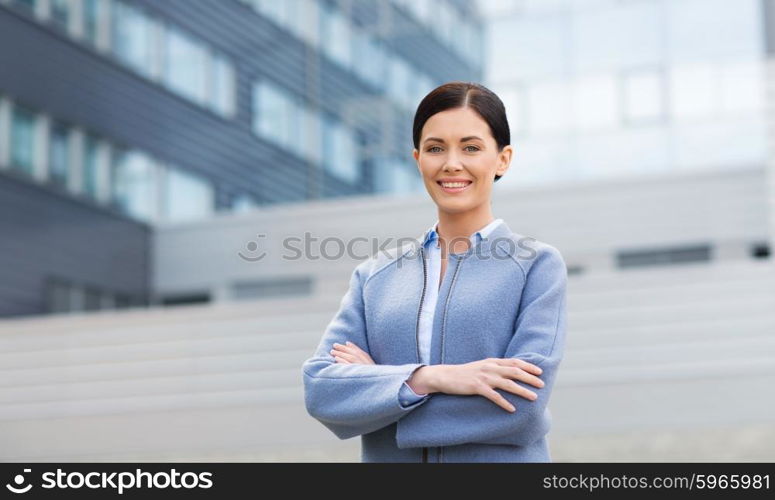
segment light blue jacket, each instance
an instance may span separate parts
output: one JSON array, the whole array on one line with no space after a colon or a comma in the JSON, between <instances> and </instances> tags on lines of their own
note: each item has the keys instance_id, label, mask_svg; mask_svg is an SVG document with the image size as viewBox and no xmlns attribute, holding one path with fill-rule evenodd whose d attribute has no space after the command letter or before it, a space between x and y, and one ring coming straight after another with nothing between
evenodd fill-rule
<instances>
[{"instance_id":1,"label":"light blue jacket","mask_svg":"<svg viewBox=\"0 0 775 500\"><path fill-rule=\"evenodd\" d=\"M426 257L427 277L424 298L420 317L418 333L418 340L420 348L420 363L430 363L430 348L433 326L433 315L438 297L442 260L437 229L439 221L437 220L426 232L426 238L423 242L423 246ZM408 406L429 395L415 393L405 381L399 394L402 406ZM476 245L482 238L487 237L492 230L504 220L499 218L492 221L469 236L469 245Z\"/></svg>"},{"instance_id":2,"label":"light blue jacket","mask_svg":"<svg viewBox=\"0 0 775 500\"><path fill-rule=\"evenodd\" d=\"M402 406L399 397L402 385L421 365L417 337L420 310L427 283L426 257L422 244L428 233L411 242L378 254L357 265L351 276L350 286L312 357L302 364L306 410L342 440L361 435L361 461L370 462L551 462L546 436L551 426L551 415L547 406L565 347L567 267L559 251L551 245L511 231L504 221L465 254L450 254L434 315L430 364L461 364L488 358L516 357L542 367L543 388L515 381L538 395L535 402L496 388L517 410L512 414L483 396L434 393L408 406ZM371 355L375 364L337 364L330 353L334 343L352 342Z\"/></svg>"}]
</instances>

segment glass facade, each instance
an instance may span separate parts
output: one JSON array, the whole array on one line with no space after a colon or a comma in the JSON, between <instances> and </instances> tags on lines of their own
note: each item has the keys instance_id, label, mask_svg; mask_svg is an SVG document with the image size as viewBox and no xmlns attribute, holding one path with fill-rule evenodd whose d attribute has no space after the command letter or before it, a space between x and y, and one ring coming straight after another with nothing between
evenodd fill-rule
<instances>
[{"instance_id":1,"label":"glass facade","mask_svg":"<svg viewBox=\"0 0 775 500\"><path fill-rule=\"evenodd\" d=\"M163 189L164 211L164 219L171 222L179 222L203 218L213 214L215 195L213 187L207 180L183 170L175 168L168 168L166 172Z\"/></svg>"},{"instance_id":2,"label":"glass facade","mask_svg":"<svg viewBox=\"0 0 775 500\"><path fill-rule=\"evenodd\" d=\"M745 0L738 2L683 0L600 1L554 0L550 2L522 2L490 12L488 47L490 58L485 81L504 99L511 127L518 175L506 175L500 184L527 184L567 180L721 167L732 168L764 163L766 158L764 108L764 42L761 1Z\"/></svg>"},{"instance_id":3,"label":"glass facade","mask_svg":"<svg viewBox=\"0 0 775 500\"><path fill-rule=\"evenodd\" d=\"M164 21L127 0L21 0L13 3L32 13L41 21L49 21L65 30L69 34L98 50L106 52L131 70L162 85L169 90L197 104L226 117L232 117L236 112L236 79L234 65L229 57L215 50L206 43L175 25Z\"/></svg>"},{"instance_id":4,"label":"glass facade","mask_svg":"<svg viewBox=\"0 0 775 500\"><path fill-rule=\"evenodd\" d=\"M160 214L159 199L159 189L160 183L158 167L148 156L140 152L116 149L113 155L111 167L111 186L112 200L115 207L122 212L138 219L148 221L154 221L158 219Z\"/></svg>"},{"instance_id":5,"label":"glass facade","mask_svg":"<svg viewBox=\"0 0 775 500\"><path fill-rule=\"evenodd\" d=\"M69 176L70 150L70 144L69 129L67 125L57 122L53 122L50 129L48 165L49 171L49 181L61 187L66 187Z\"/></svg>"},{"instance_id":6,"label":"glass facade","mask_svg":"<svg viewBox=\"0 0 775 500\"><path fill-rule=\"evenodd\" d=\"M18 105L13 107L11 127L10 156L10 166L14 169L32 175L34 167L36 126L36 117L32 112Z\"/></svg>"},{"instance_id":7,"label":"glass facade","mask_svg":"<svg viewBox=\"0 0 775 500\"><path fill-rule=\"evenodd\" d=\"M419 178L407 152L411 151L411 112L428 91L446 79L441 65L435 67L400 43L407 25L420 36L418 43L437 42L476 69L481 66L481 21L472 11L452 1L442 0L436 3L381 0L370 6L335 0L240 0L258 23L270 22L306 47L307 82L292 83L288 75L257 71L248 64L239 70L248 74L248 93L239 110L238 74L236 50L223 40L197 32L195 24L184 24L167 17L163 8L132 0L65 0L3 1L7 5L21 5L42 26L57 25L86 49L118 62L124 69L141 76L189 102L214 112L233 126L251 128L254 138L289 154L289 161L309 165L296 167L322 182L309 182L306 197L331 196L338 192L400 192L403 186L417 185ZM60 121L58 117L13 107L9 112L7 136L9 165L48 183L68 188L73 194L109 206L144 221L182 220L215 212L215 207L244 209L261 205L257 188L250 194L230 182L217 181L189 170L186 165L168 165L142 149ZM330 103L321 93L321 80L332 78L328 73L335 73L333 92L345 92ZM389 157L398 170L387 177L372 171L382 160ZM457 58L446 62L459 67ZM437 43L427 56L440 49ZM435 26L441 18L445 27Z\"/></svg>"},{"instance_id":8,"label":"glass facade","mask_svg":"<svg viewBox=\"0 0 775 500\"><path fill-rule=\"evenodd\" d=\"M90 132L84 132L76 126L51 118L46 115L29 109L0 96L0 110L6 107L10 108L8 127L0 126L0 144L9 144L8 165L13 171L21 172L33 178L43 178L50 184L96 203L104 204L145 223L184 221L211 216L215 213L215 184L209 178L175 166L169 165L144 152L116 145ZM43 172L41 176L34 175L39 154L43 155ZM47 132L43 134L40 127L47 123ZM255 205L243 204L242 208Z\"/></svg>"},{"instance_id":9,"label":"glass facade","mask_svg":"<svg viewBox=\"0 0 775 500\"><path fill-rule=\"evenodd\" d=\"M112 44L113 52L119 60L136 71L148 76L152 76L153 56L152 35L155 28L152 20L141 10L124 2L116 1L111 4L112 20Z\"/></svg>"},{"instance_id":10,"label":"glass facade","mask_svg":"<svg viewBox=\"0 0 775 500\"><path fill-rule=\"evenodd\" d=\"M83 185L83 193L88 197L95 200L98 199L99 173L100 169L99 150L99 143L97 138L92 135L87 135L84 142L83 157L83 171L82 175Z\"/></svg>"},{"instance_id":11,"label":"glass facade","mask_svg":"<svg viewBox=\"0 0 775 500\"><path fill-rule=\"evenodd\" d=\"M99 25L102 14L102 9L105 5L99 0L83 0L83 6L84 38L94 46L98 46Z\"/></svg>"},{"instance_id":12,"label":"glass facade","mask_svg":"<svg viewBox=\"0 0 775 500\"><path fill-rule=\"evenodd\" d=\"M70 24L72 14L71 12L72 2L69 0L49 0L50 2L49 6L51 19L57 24L64 28L68 28Z\"/></svg>"},{"instance_id":13,"label":"glass facade","mask_svg":"<svg viewBox=\"0 0 775 500\"><path fill-rule=\"evenodd\" d=\"M207 92L206 83L208 70L207 66L207 54L205 46L175 28L169 28L165 31L164 56L165 60L164 73L164 81L170 88L194 101L203 102L207 99Z\"/></svg>"},{"instance_id":14,"label":"glass facade","mask_svg":"<svg viewBox=\"0 0 775 500\"><path fill-rule=\"evenodd\" d=\"M324 125L323 142L324 147L323 162L325 170L342 181L353 184L359 180L360 172L359 156L357 152L357 142L351 131L335 119L329 116L323 116Z\"/></svg>"}]
</instances>

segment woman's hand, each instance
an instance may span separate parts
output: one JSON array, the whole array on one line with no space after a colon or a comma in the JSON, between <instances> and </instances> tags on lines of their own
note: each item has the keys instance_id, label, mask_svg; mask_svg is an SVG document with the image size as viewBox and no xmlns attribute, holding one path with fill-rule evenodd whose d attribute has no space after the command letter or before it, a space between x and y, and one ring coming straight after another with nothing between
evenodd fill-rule
<instances>
[{"instance_id":1,"label":"woman's hand","mask_svg":"<svg viewBox=\"0 0 775 500\"><path fill-rule=\"evenodd\" d=\"M345 345L334 343L333 348L330 352L334 357L337 363L350 364L376 364L370 356L356 345L351 342L347 341Z\"/></svg>"},{"instance_id":2,"label":"woman's hand","mask_svg":"<svg viewBox=\"0 0 775 500\"><path fill-rule=\"evenodd\" d=\"M539 367L523 360L512 358L489 358L482 360L458 365L448 364L423 366L412 375L410 386L424 392L440 392L449 394L468 395L482 395L510 412L514 412L515 408L510 402L495 390L497 388L505 390L532 401L538 397L535 393L517 384L515 379L540 388L544 386L544 382L537 377L543 372Z\"/></svg>"}]
</instances>

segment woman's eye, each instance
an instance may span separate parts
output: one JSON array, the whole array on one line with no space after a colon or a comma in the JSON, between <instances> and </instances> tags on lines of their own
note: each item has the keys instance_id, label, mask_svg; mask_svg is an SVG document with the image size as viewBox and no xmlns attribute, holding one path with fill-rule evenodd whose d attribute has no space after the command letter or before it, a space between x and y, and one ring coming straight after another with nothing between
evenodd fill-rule
<instances>
[{"instance_id":1,"label":"woman's eye","mask_svg":"<svg viewBox=\"0 0 775 500\"><path fill-rule=\"evenodd\" d=\"M463 149L472 148L474 149L472 151L477 151L480 149L476 146L471 145L467 146ZM470 151L472 150L468 150Z\"/></svg>"},{"instance_id":2,"label":"woman's eye","mask_svg":"<svg viewBox=\"0 0 775 500\"><path fill-rule=\"evenodd\" d=\"M438 146L434 146L430 148L426 151L431 152L435 152L432 150L437 149L442 149Z\"/></svg>"}]
</instances>

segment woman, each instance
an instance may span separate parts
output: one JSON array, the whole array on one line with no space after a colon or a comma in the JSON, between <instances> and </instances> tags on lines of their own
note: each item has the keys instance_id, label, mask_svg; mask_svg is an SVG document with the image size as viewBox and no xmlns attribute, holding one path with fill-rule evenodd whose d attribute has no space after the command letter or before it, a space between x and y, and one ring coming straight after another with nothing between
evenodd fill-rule
<instances>
[{"instance_id":1,"label":"woman","mask_svg":"<svg viewBox=\"0 0 775 500\"><path fill-rule=\"evenodd\" d=\"M432 90L418 106L413 125L414 158L438 213L438 221L415 242L360 263L351 274L350 287L313 356L302 364L306 410L343 440L360 434L363 462L551 462L546 437L552 421L547 405L565 345L566 266L560 252L553 246L512 232L503 220L492 218L491 195L493 184L507 172L513 152L504 105L489 89L475 83L451 82Z\"/></svg>"}]
</instances>

